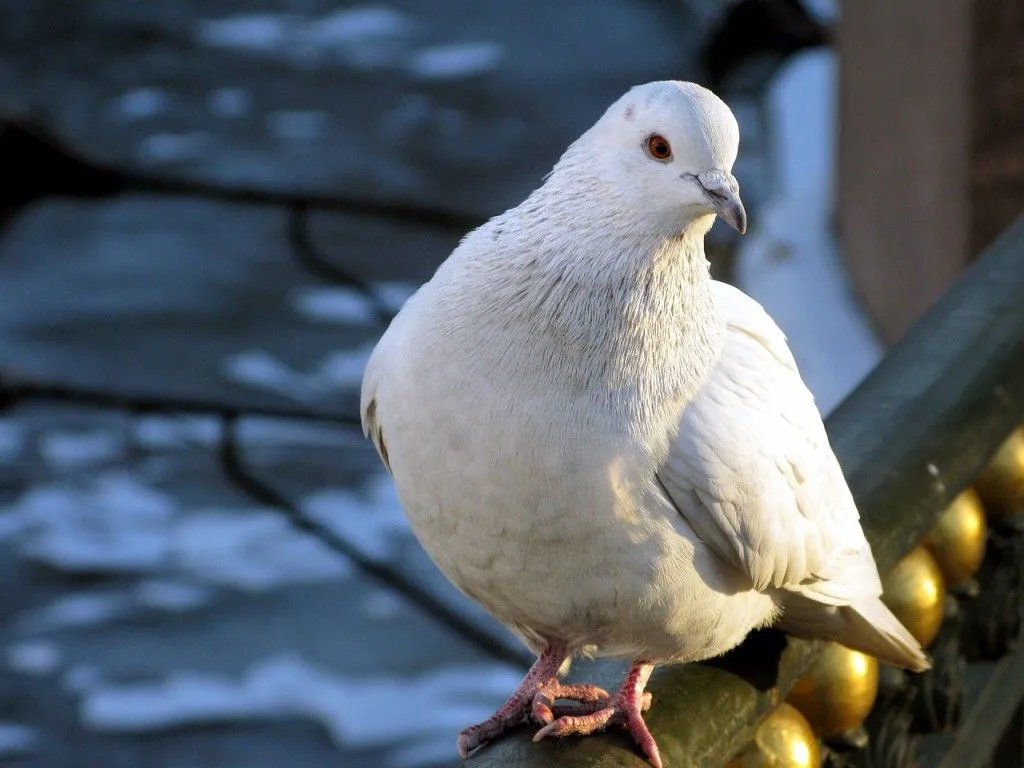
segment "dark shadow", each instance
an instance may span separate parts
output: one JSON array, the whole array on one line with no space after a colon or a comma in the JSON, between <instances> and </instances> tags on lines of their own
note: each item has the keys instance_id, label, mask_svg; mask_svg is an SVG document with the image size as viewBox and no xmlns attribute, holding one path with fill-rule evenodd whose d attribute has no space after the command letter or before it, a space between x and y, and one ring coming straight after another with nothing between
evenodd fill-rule
<instances>
[{"instance_id":1,"label":"dark shadow","mask_svg":"<svg viewBox=\"0 0 1024 768\"><path fill-rule=\"evenodd\" d=\"M766 692L775 686L779 676L781 656L787 645L787 637L783 632L770 628L752 631L743 643L723 655L701 663L708 666L724 670L740 677L761 692Z\"/></svg>"}]
</instances>

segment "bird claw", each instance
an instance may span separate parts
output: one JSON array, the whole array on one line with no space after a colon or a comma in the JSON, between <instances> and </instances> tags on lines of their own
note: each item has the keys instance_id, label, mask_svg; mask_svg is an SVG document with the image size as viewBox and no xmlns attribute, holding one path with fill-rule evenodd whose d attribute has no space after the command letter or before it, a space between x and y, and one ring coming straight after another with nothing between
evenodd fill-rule
<instances>
[{"instance_id":1,"label":"bird claw","mask_svg":"<svg viewBox=\"0 0 1024 768\"><path fill-rule=\"evenodd\" d=\"M486 720L463 730L457 739L458 754L465 760L471 751L494 739L530 718L543 725L533 738L535 742L550 736L584 735L602 730L612 723L624 726L655 768L663 768L659 750L642 717L642 713L651 707L652 695L644 690L653 668L650 662L639 660L633 663L625 681L614 697L598 686L584 684L564 685L559 682L555 673L566 657L564 644L548 647L505 704Z\"/></svg>"},{"instance_id":2,"label":"bird claw","mask_svg":"<svg viewBox=\"0 0 1024 768\"><path fill-rule=\"evenodd\" d=\"M608 706L607 699L583 702L573 696L575 703L559 704L552 707L553 718L542 722L543 726L560 717L589 715ZM650 709L652 702L652 694L645 691L640 704L640 711L645 712Z\"/></svg>"},{"instance_id":3,"label":"bird claw","mask_svg":"<svg viewBox=\"0 0 1024 768\"><path fill-rule=\"evenodd\" d=\"M611 697L605 690L597 686L584 684L562 685L555 677L539 686L530 697L528 693L510 701L490 718L463 730L458 737L457 747L460 757L465 760L471 751L501 735L506 731L519 725L527 718L531 718L541 725L549 724L568 713L590 713L606 706ZM559 700L575 702L571 704L555 704Z\"/></svg>"},{"instance_id":4,"label":"bird claw","mask_svg":"<svg viewBox=\"0 0 1024 768\"><path fill-rule=\"evenodd\" d=\"M531 709L531 714L534 721L542 725L548 724L569 711L591 712L606 706L610 696L603 688L588 684L562 685L555 678L539 688L533 698ZM575 703L567 705L556 705L556 700L567 700Z\"/></svg>"},{"instance_id":5,"label":"bird claw","mask_svg":"<svg viewBox=\"0 0 1024 768\"><path fill-rule=\"evenodd\" d=\"M652 701L651 693L645 692L637 694L621 691L601 705L589 702L569 707L559 707L558 712L561 716L545 724L533 737L533 742L538 742L549 736L560 737L588 735L605 729L610 725L618 725L625 728L655 768L663 768L659 750L640 713L649 709ZM573 714L564 713L571 709Z\"/></svg>"}]
</instances>

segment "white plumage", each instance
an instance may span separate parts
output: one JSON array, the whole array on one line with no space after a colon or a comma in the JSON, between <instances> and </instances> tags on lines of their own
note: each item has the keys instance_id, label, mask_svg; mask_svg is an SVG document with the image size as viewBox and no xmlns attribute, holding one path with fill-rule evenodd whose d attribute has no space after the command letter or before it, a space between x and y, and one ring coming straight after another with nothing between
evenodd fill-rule
<instances>
[{"instance_id":1,"label":"white plumage","mask_svg":"<svg viewBox=\"0 0 1024 768\"><path fill-rule=\"evenodd\" d=\"M860 525L858 511L828 439L812 395L803 382L782 331L757 302L732 286L711 281L726 328L723 350L707 383L687 407L659 478L696 533L723 559L745 570L756 589L774 594L783 612L780 625L793 634L834 639L898 665L923 670L928 664L916 641L879 600L882 587L870 548Z\"/></svg>"},{"instance_id":2,"label":"white plumage","mask_svg":"<svg viewBox=\"0 0 1024 768\"><path fill-rule=\"evenodd\" d=\"M462 732L463 753L531 713L545 725L539 735L585 733L621 719L656 765L661 761L639 715L651 663L697 660L724 653L750 632L781 617L788 631L831 638L918 670L928 664L915 641L878 600L881 584L851 496L782 332L757 303L736 289L711 280L702 242L717 213L742 231L746 223L732 171L739 133L730 110L709 91L689 83L663 82L634 87L568 150L530 198L469 234L427 284L411 298L378 344L363 375L363 424L390 471L416 535L449 579L517 633L541 658L512 698L491 720ZM564 716L538 707L538 697L559 694L554 669L576 650L635 661L628 683L611 700L588 704L586 691L559 696L585 702Z\"/></svg>"}]
</instances>

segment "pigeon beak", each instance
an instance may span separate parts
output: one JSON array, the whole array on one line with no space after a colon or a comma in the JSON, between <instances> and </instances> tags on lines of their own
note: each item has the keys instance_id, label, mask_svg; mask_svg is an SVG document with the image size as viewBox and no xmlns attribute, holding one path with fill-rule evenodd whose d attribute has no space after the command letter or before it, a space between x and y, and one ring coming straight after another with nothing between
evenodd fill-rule
<instances>
[{"instance_id":1,"label":"pigeon beak","mask_svg":"<svg viewBox=\"0 0 1024 768\"><path fill-rule=\"evenodd\" d=\"M747 214L737 192L723 195L713 195L712 202L715 213L730 226L742 235L747 231Z\"/></svg>"},{"instance_id":2,"label":"pigeon beak","mask_svg":"<svg viewBox=\"0 0 1024 768\"><path fill-rule=\"evenodd\" d=\"M747 227L747 215L739 195L739 186L732 174L718 170L701 173L696 178L707 194L708 204L713 212L734 229L741 234L745 234Z\"/></svg>"}]
</instances>

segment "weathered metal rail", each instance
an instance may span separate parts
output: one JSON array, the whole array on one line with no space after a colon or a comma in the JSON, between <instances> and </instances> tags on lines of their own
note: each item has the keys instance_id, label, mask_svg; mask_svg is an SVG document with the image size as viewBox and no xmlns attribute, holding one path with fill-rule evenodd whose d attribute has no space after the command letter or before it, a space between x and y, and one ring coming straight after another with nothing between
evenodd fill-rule
<instances>
[{"instance_id":1,"label":"weathered metal rail","mask_svg":"<svg viewBox=\"0 0 1024 768\"><path fill-rule=\"evenodd\" d=\"M1024 418L1024 217L1006 231L827 420L829 434L861 510L864 524L881 571L886 572L919 541L956 494L967 487L1002 441ZM650 683L656 706L646 715L667 767L719 768L751 738L758 724L812 661L817 645L791 639L781 653L768 647L764 635L750 637L744 648L721 663L660 668ZM929 757L945 767L985 766L1024 696L1024 658L1017 650L993 670L955 735ZM616 732L592 737L534 744L525 729L481 750L462 763L463 768L640 768L649 764Z\"/></svg>"}]
</instances>

